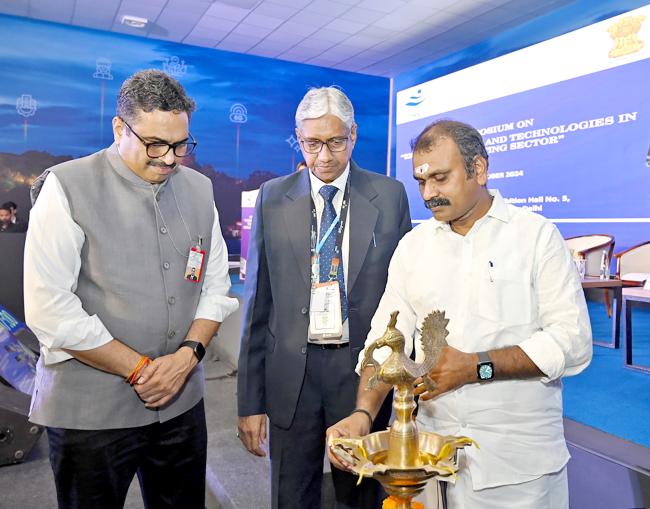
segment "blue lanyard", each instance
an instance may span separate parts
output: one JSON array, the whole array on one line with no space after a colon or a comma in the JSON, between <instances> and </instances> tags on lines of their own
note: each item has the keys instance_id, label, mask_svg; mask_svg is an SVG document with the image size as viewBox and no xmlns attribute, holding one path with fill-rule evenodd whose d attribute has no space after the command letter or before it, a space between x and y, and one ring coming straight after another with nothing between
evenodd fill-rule
<instances>
[{"instance_id":1,"label":"blue lanyard","mask_svg":"<svg viewBox=\"0 0 650 509\"><path fill-rule=\"evenodd\" d=\"M344 193L343 200L339 214L332 223L319 242L317 242L317 228L316 224L317 220L317 216L313 198L311 201L311 214L312 218L311 223L311 247L312 261L319 258L319 254L324 244L328 238L336 229L337 235L335 250L335 254L332 260L332 264L330 268L330 273L336 274L336 269L342 250L343 235L345 229L348 209L349 205L350 187L349 178Z\"/></svg>"},{"instance_id":2,"label":"blue lanyard","mask_svg":"<svg viewBox=\"0 0 650 509\"><path fill-rule=\"evenodd\" d=\"M321 240L316 244L315 251L316 254L319 254L323 246L327 240L338 223L340 218L340 213L332 223L328 229L324 234Z\"/></svg>"}]
</instances>

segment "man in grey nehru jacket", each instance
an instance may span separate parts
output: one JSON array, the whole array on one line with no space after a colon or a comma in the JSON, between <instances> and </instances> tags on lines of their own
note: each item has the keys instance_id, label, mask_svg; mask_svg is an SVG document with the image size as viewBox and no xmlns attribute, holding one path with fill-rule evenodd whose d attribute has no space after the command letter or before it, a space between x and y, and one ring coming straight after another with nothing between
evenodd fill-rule
<instances>
[{"instance_id":1,"label":"man in grey nehru jacket","mask_svg":"<svg viewBox=\"0 0 650 509\"><path fill-rule=\"evenodd\" d=\"M237 308L236 300L227 297L229 284L226 246L222 237L210 180L178 162L194 150L196 143L189 132L189 118L196 105L176 80L157 70L140 71L125 81L119 93L117 114L113 119L114 142L108 149L49 168L31 214L25 250L25 319L42 344L30 419L47 427L59 508L122 508L131 481L137 472L146 507L204 509L207 436L203 403L203 371L200 360L223 320ZM185 277L194 270L196 280Z\"/></svg>"}]
</instances>

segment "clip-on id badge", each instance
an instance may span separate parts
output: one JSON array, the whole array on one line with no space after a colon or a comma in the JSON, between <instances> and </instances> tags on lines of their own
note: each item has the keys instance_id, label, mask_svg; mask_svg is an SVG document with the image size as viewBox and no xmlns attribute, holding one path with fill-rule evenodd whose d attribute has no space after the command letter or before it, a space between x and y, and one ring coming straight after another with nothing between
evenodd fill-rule
<instances>
[{"instance_id":1,"label":"clip-on id badge","mask_svg":"<svg viewBox=\"0 0 650 509\"><path fill-rule=\"evenodd\" d=\"M343 335L341 304L338 281L327 281L329 282L320 283L313 285L311 291L309 333L309 338L313 340L318 340L339 338Z\"/></svg>"},{"instance_id":2,"label":"clip-on id badge","mask_svg":"<svg viewBox=\"0 0 650 509\"><path fill-rule=\"evenodd\" d=\"M200 282L201 278L204 260L205 256L205 252L202 248L202 240L199 236L199 242L189 250L188 260L185 271L184 278L189 281L196 283Z\"/></svg>"},{"instance_id":3,"label":"clip-on id badge","mask_svg":"<svg viewBox=\"0 0 650 509\"><path fill-rule=\"evenodd\" d=\"M312 287L317 284L318 284L319 280L320 263L319 258L320 258L319 254L314 254L311 258L310 272L311 274L311 283Z\"/></svg>"}]
</instances>

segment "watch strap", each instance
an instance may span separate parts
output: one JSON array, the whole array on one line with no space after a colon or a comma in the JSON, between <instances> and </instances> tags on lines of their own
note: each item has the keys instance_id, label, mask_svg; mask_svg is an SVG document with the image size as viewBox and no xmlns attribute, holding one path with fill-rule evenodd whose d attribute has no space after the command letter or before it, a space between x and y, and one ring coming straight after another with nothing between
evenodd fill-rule
<instances>
[{"instance_id":1,"label":"watch strap","mask_svg":"<svg viewBox=\"0 0 650 509\"><path fill-rule=\"evenodd\" d=\"M490 363L492 362L487 351L482 351L484 352L479 352L477 353L479 361L480 364L485 363Z\"/></svg>"},{"instance_id":2,"label":"watch strap","mask_svg":"<svg viewBox=\"0 0 650 509\"><path fill-rule=\"evenodd\" d=\"M183 347L187 347L191 348L198 360L198 362L202 362L201 361L205 355L205 348L201 342L190 340L185 340L180 344L179 349Z\"/></svg>"}]
</instances>

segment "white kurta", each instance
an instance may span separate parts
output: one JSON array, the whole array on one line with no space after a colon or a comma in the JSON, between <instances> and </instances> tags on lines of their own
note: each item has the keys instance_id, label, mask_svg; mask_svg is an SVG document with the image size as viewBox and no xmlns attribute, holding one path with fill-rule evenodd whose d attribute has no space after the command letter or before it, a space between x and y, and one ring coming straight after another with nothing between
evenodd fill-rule
<instances>
[{"instance_id":1,"label":"white kurta","mask_svg":"<svg viewBox=\"0 0 650 509\"><path fill-rule=\"evenodd\" d=\"M464 435L475 439L481 447L466 447L466 464L474 490L527 482L562 469L570 459L563 434L561 377L579 373L589 364L592 353L591 330L581 283L565 243L556 227L541 216L505 203L499 192L493 192L494 201L487 215L478 220L465 236L458 235L446 224L432 219L420 225L402 239L391 261L387 287L372 322L367 344L383 334L392 311L400 310L397 325L407 339L406 353L410 354L413 347L410 337L419 338L419 330L425 316L433 310L444 310L448 319L448 344L464 352L477 352L519 345L546 376L542 378L523 380L507 380L470 384L419 405L419 427L445 435ZM424 353L416 340L416 360L421 363ZM388 354L387 348L375 352L377 360Z\"/></svg>"}]
</instances>

